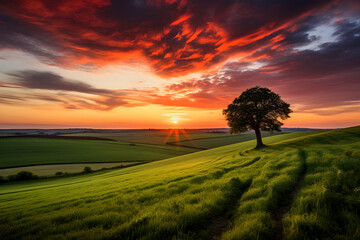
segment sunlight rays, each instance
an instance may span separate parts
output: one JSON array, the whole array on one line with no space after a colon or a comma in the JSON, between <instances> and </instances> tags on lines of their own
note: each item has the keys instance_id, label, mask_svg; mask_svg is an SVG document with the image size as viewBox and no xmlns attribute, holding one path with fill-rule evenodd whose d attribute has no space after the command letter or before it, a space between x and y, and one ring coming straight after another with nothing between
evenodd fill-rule
<instances>
[{"instance_id":1,"label":"sunlight rays","mask_svg":"<svg viewBox=\"0 0 360 240\"><path fill-rule=\"evenodd\" d=\"M180 139L182 134L183 137L185 137L185 140L190 140L188 141L194 140L187 134L185 129L171 129L167 131L169 132L168 133L163 142L163 145L167 144L170 138L175 138L175 141L169 141L172 143L176 143L174 144L178 145L180 141L183 141Z\"/></svg>"}]
</instances>

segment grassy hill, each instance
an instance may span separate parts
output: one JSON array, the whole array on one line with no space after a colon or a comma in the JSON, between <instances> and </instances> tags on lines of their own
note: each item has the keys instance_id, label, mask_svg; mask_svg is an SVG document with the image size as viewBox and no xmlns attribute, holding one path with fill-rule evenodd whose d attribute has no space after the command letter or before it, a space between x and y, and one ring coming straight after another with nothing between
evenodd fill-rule
<instances>
[{"instance_id":1,"label":"grassy hill","mask_svg":"<svg viewBox=\"0 0 360 240\"><path fill-rule=\"evenodd\" d=\"M360 235L360 127L320 133L300 132L265 138L264 142L270 146L259 150L252 149L254 141L239 143L123 169L59 179L42 180L7 184L0 186L0 239L209 239L216 237L223 239L349 239L359 239Z\"/></svg>"}]
</instances>

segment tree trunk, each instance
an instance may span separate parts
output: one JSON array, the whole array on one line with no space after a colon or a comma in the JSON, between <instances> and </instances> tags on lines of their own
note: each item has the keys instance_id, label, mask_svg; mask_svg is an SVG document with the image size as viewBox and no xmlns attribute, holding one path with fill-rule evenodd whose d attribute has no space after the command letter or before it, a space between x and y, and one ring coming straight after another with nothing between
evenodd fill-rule
<instances>
[{"instance_id":1,"label":"tree trunk","mask_svg":"<svg viewBox=\"0 0 360 240\"><path fill-rule=\"evenodd\" d=\"M258 127L254 129L255 131L256 136L257 140L257 144L256 148L258 148L264 146L263 142L262 141L261 133L259 128Z\"/></svg>"}]
</instances>

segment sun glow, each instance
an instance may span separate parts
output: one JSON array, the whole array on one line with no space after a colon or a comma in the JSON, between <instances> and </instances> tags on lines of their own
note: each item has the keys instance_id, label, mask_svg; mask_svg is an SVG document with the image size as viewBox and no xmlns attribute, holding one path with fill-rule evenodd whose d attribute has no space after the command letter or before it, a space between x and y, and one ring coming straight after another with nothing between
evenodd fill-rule
<instances>
[{"instance_id":1,"label":"sun glow","mask_svg":"<svg viewBox=\"0 0 360 240\"><path fill-rule=\"evenodd\" d=\"M186 120L188 119L181 117L188 114L182 113L167 113L162 115L168 118L166 121L167 122L175 125L179 124L179 122Z\"/></svg>"}]
</instances>

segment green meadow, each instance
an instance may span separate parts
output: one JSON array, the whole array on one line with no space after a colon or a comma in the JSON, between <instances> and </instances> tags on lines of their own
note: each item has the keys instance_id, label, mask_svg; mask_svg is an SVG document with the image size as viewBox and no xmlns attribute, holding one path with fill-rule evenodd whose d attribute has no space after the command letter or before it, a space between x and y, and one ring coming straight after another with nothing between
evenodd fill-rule
<instances>
[{"instance_id":1,"label":"green meadow","mask_svg":"<svg viewBox=\"0 0 360 240\"><path fill-rule=\"evenodd\" d=\"M264 138L265 148L255 150L253 140L183 155L132 167L122 169L97 172L65 178L32 180L27 182L6 183L0 186L0 239L213 239L360 239L360 127L324 132L300 132L285 134Z\"/></svg>"},{"instance_id":2,"label":"green meadow","mask_svg":"<svg viewBox=\"0 0 360 240\"><path fill-rule=\"evenodd\" d=\"M196 151L190 148L185 148L173 146L166 146L143 144L135 144L113 141L82 140L76 139L57 139L35 138L0 138L0 168L35 165L70 163L114 162L145 161L150 161L168 158Z\"/></svg>"}]
</instances>

